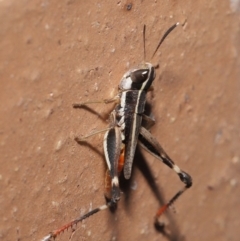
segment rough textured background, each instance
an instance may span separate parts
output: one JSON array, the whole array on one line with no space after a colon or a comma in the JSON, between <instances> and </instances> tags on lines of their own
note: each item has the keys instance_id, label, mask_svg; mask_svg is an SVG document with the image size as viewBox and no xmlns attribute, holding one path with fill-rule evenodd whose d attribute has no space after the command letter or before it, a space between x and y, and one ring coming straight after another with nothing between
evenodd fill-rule
<instances>
[{"instance_id":1,"label":"rough textured background","mask_svg":"<svg viewBox=\"0 0 240 241\"><path fill-rule=\"evenodd\" d=\"M177 28L166 40L152 62L161 64L154 85L154 93L152 99L153 112L157 122L152 132L177 164L192 175L194 184L175 204L176 214L170 210L164 218L168 235L164 235L156 231L153 225L153 217L161 202L161 198L168 200L182 185L177 176L170 170L154 158L146 154L146 161L156 182L151 183L144 176L140 168L136 167L128 190L123 194L117 210L114 214L108 211L100 213L79 224L71 240L160 240L213 241L239 240L240 212L240 133L239 129L240 125L240 5L239 1L220 1L216 0L180 1L135 0L131 1L37 0L0 0L0 7L0 190L0 240L39 240L48 233L90 209L103 204L104 178L105 166L102 151L102 135L91 138L91 143L99 152L93 150L88 146L81 146L73 140L74 135L82 135L107 127L107 121L102 120L100 116L105 116L112 106L92 105L99 115L82 110L72 108L72 103L87 100L106 98L116 93L118 83L125 71L143 61L142 27L147 24L146 45L148 61L164 31L178 20L186 25ZM71 234L71 229L57 238L57 240L68 240ZM155 183L160 189L152 192ZM126 9L127 4L132 4L131 10Z\"/></svg>"}]
</instances>

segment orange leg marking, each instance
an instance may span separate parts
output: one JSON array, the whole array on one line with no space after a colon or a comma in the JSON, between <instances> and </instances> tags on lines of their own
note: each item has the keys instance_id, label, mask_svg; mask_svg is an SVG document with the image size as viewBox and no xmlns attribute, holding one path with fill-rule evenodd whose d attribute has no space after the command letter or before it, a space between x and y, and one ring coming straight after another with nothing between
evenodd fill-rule
<instances>
[{"instance_id":1,"label":"orange leg marking","mask_svg":"<svg viewBox=\"0 0 240 241\"><path fill-rule=\"evenodd\" d=\"M111 199L111 178L109 170L107 170L105 176L105 195L107 199Z\"/></svg>"},{"instance_id":2,"label":"orange leg marking","mask_svg":"<svg viewBox=\"0 0 240 241\"><path fill-rule=\"evenodd\" d=\"M67 229L71 227L75 224L75 221L73 221L56 230L51 233L50 232L51 238L55 239L59 234L63 232Z\"/></svg>"},{"instance_id":3,"label":"orange leg marking","mask_svg":"<svg viewBox=\"0 0 240 241\"><path fill-rule=\"evenodd\" d=\"M157 211L156 218L157 219L159 217L167 210L168 206L167 204L163 206Z\"/></svg>"},{"instance_id":4,"label":"orange leg marking","mask_svg":"<svg viewBox=\"0 0 240 241\"><path fill-rule=\"evenodd\" d=\"M124 147L121 151L118 164L118 172L120 175L121 170L122 171L125 161L125 149Z\"/></svg>"}]
</instances>

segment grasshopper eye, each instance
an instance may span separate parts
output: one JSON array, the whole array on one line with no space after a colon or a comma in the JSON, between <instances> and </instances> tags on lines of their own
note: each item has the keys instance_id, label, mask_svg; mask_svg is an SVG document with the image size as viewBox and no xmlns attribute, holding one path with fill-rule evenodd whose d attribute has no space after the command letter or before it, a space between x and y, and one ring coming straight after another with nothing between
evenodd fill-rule
<instances>
[{"instance_id":1,"label":"grasshopper eye","mask_svg":"<svg viewBox=\"0 0 240 241\"><path fill-rule=\"evenodd\" d=\"M141 84L147 80L148 78L149 73L149 69L140 69L138 70L137 70L131 73L130 75L132 82L137 84Z\"/></svg>"}]
</instances>

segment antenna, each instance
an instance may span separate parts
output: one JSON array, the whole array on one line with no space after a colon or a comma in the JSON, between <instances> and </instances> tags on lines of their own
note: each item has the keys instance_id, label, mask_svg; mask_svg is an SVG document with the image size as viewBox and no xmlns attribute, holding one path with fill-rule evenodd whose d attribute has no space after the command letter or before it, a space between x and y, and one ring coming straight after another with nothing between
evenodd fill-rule
<instances>
[{"instance_id":1,"label":"antenna","mask_svg":"<svg viewBox=\"0 0 240 241\"><path fill-rule=\"evenodd\" d=\"M173 30L179 25L179 22L177 22L177 23L170 27L165 33L161 39L157 47L152 56L152 58L153 58L159 48L165 39L169 34Z\"/></svg>"},{"instance_id":2,"label":"antenna","mask_svg":"<svg viewBox=\"0 0 240 241\"><path fill-rule=\"evenodd\" d=\"M144 23L143 32L143 40L144 54L144 63L146 59L146 53L145 42L146 38L145 40L146 25Z\"/></svg>"}]
</instances>

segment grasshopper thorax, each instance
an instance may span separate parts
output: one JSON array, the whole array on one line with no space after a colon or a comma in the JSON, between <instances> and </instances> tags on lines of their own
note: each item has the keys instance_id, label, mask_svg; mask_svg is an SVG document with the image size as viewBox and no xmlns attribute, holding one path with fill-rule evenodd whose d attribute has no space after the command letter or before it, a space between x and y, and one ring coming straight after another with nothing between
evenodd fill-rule
<instances>
[{"instance_id":1,"label":"grasshopper thorax","mask_svg":"<svg viewBox=\"0 0 240 241\"><path fill-rule=\"evenodd\" d=\"M124 74L119 85L119 89L123 91L130 90L143 90L147 91L150 87L152 83L155 78L155 70L154 66L150 63L146 63L139 65L138 68L135 68L128 71Z\"/></svg>"}]
</instances>

